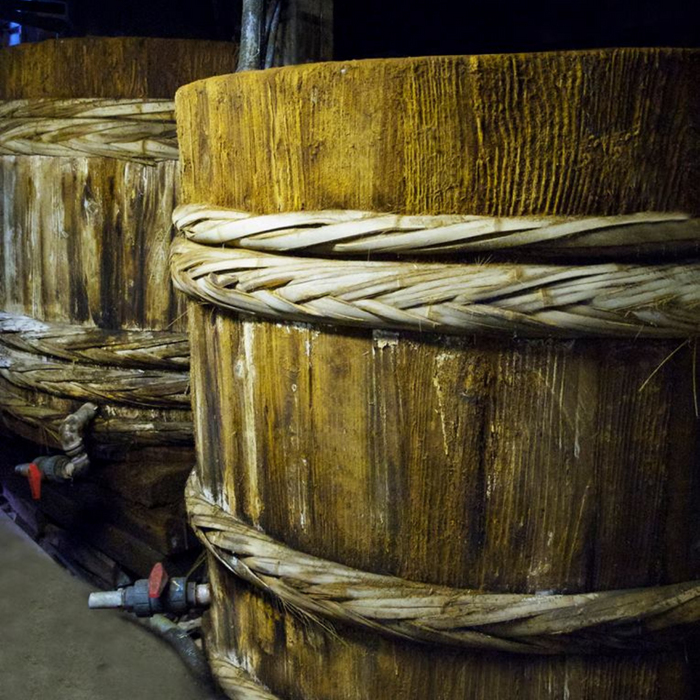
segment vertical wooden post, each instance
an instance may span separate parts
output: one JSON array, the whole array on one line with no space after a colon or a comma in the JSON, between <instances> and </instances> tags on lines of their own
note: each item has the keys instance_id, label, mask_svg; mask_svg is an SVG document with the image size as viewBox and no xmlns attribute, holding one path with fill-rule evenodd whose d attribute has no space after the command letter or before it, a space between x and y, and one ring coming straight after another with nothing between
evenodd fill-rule
<instances>
[{"instance_id":1,"label":"vertical wooden post","mask_svg":"<svg viewBox=\"0 0 700 700\"><path fill-rule=\"evenodd\" d=\"M246 0L242 0L241 47L238 72L271 67L329 60L333 58L333 25L332 0Z\"/></svg>"},{"instance_id":2,"label":"vertical wooden post","mask_svg":"<svg viewBox=\"0 0 700 700\"><path fill-rule=\"evenodd\" d=\"M321 61L327 61L333 59L333 0L290 0L283 9L283 19L281 29L281 47L278 58L275 62L274 66L290 65Z\"/></svg>"}]
</instances>

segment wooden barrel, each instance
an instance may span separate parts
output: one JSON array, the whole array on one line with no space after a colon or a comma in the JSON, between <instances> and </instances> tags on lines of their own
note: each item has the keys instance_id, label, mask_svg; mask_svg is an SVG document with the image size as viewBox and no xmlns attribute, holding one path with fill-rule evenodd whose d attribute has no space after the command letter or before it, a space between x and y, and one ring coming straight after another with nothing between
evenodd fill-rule
<instances>
[{"instance_id":1,"label":"wooden barrel","mask_svg":"<svg viewBox=\"0 0 700 700\"><path fill-rule=\"evenodd\" d=\"M626 49L560 53L378 60L310 65L212 78L179 89L176 102L183 171L183 203L174 218L187 237L172 248L175 286L188 293L197 469L187 489L191 520L207 547L214 592L209 635L210 659L231 697L275 697L291 700L586 698L628 700L695 697L681 631L699 620L700 601L694 512L698 488L695 341L698 332L700 209L698 143L700 52L684 50Z\"/></svg>"},{"instance_id":2,"label":"wooden barrel","mask_svg":"<svg viewBox=\"0 0 700 700\"><path fill-rule=\"evenodd\" d=\"M182 319L184 307L171 290L167 261L172 228L170 218L178 193L178 169L173 97L178 85L235 69L236 45L224 42L129 38L83 38L41 42L2 50L0 57L0 222L2 233L0 276L0 413L5 430L39 444L60 449L59 427L63 419L88 400L98 406L98 414L88 429L88 451L93 462L92 478L101 484L96 492L81 483L68 490L46 486L41 506L69 530L85 529L103 551L138 574L147 573L154 560L189 546L181 515L173 511L194 455L188 388L189 353ZM27 485L14 488L14 497L28 496ZM107 511L114 515L110 526L105 523Z\"/></svg>"}]
</instances>

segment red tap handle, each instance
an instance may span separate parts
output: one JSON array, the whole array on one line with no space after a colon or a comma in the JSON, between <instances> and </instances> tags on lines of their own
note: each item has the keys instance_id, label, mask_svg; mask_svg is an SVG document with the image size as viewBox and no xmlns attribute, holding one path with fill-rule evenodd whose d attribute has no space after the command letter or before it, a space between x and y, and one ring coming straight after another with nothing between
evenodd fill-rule
<instances>
[{"instance_id":1,"label":"red tap handle","mask_svg":"<svg viewBox=\"0 0 700 700\"><path fill-rule=\"evenodd\" d=\"M41 483L43 478L43 474L37 465L32 462L29 466L27 475L33 500L39 500L41 497Z\"/></svg>"},{"instance_id":2,"label":"red tap handle","mask_svg":"<svg viewBox=\"0 0 700 700\"><path fill-rule=\"evenodd\" d=\"M169 579L168 573L161 562L157 562L153 567L150 573L148 581L148 586L149 598L159 598L165 588Z\"/></svg>"}]
</instances>

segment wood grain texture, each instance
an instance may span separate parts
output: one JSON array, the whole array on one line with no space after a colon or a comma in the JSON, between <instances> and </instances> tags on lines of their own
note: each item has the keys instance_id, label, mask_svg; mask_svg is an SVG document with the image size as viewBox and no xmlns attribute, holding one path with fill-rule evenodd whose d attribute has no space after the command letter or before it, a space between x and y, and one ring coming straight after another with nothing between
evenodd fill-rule
<instances>
[{"instance_id":1,"label":"wood grain texture","mask_svg":"<svg viewBox=\"0 0 700 700\"><path fill-rule=\"evenodd\" d=\"M693 435L692 350L683 346L640 391L645 381L680 343L672 342L479 340L433 335L352 332L243 320L194 305L190 309L197 433L204 483L220 491L236 515L292 547L358 568L420 581L500 592L553 590L569 592L642 586L692 578L691 531L668 531L677 508L691 508L687 471L693 463L692 444L671 443L671 430Z\"/></svg>"},{"instance_id":2,"label":"wood grain texture","mask_svg":"<svg viewBox=\"0 0 700 700\"><path fill-rule=\"evenodd\" d=\"M409 214L542 215L612 215L648 210L700 211L700 195L694 184L698 178L699 50L622 49L574 52L357 61L291 67L221 77L189 85L178 91L178 125L185 186L183 201L214 204L259 213L321 209L361 209Z\"/></svg>"},{"instance_id":3,"label":"wood grain texture","mask_svg":"<svg viewBox=\"0 0 700 700\"><path fill-rule=\"evenodd\" d=\"M188 407L172 409L136 407L111 401L98 403L100 409L89 430L89 454L109 459L123 459L130 451L146 446L177 446L193 459L193 437L192 414ZM20 388L0 377L0 398L2 402L2 413L0 417L0 430L5 429L35 443L60 450L59 427L64 418L78 409L85 400L53 395L46 392Z\"/></svg>"},{"instance_id":4,"label":"wood grain texture","mask_svg":"<svg viewBox=\"0 0 700 700\"><path fill-rule=\"evenodd\" d=\"M692 504L698 496L697 425L693 405L693 343L683 341L529 340L344 330L260 320L190 303L195 428L200 476L214 497L241 518L296 549L365 570L433 583L503 592L594 591L690 580L698 575L697 520ZM610 215L644 210L697 212L700 205L696 188L699 52L628 49L530 55L414 59L314 65L211 79L180 89L177 106L183 161L183 200L262 213L343 208L414 214L541 215ZM691 700L690 666L682 649L659 655L542 659L432 650L298 618L210 563L215 588L211 640L285 700L358 700L368 698L416 698Z\"/></svg>"},{"instance_id":5,"label":"wood grain texture","mask_svg":"<svg viewBox=\"0 0 700 700\"><path fill-rule=\"evenodd\" d=\"M4 204L0 212L3 264L0 268L0 308L7 312L25 314L44 321L76 323L110 329L176 330L184 305L176 300L168 282L167 252L171 237L170 215L177 197L177 163L171 162L148 166L101 158L59 158L36 156L2 156L0 160L0 185Z\"/></svg>"},{"instance_id":6,"label":"wood grain texture","mask_svg":"<svg viewBox=\"0 0 700 700\"><path fill-rule=\"evenodd\" d=\"M236 601L235 607L224 614L222 605L214 605L209 617L209 644L218 649L234 649L242 667L252 669L283 700L304 700L311 698L354 700L397 698L444 700L539 700L546 699L597 700L693 698L693 689L688 667L681 655L669 653L623 654L593 657L536 657L491 653L456 653L442 649L390 642L380 636L368 637L348 628L328 629L281 610L250 590L246 584L222 572L211 563L212 582L219 595ZM324 658L323 670L319 669L319 658Z\"/></svg>"},{"instance_id":7,"label":"wood grain texture","mask_svg":"<svg viewBox=\"0 0 700 700\"><path fill-rule=\"evenodd\" d=\"M6 156L0 157L0 229L2 233L0 269L0 310L27 315L43 321L74 324L118 333L127 330L170 331L183 328L184 305L175 298L168 279L167 254L171 236L170 216L178 195L177 162L165 162L152 165L124 162L113 158ZM191 80L235 69L236 47L228 43L126 38L110 39L88 38L52 41L3 50L0 56L0 98L9 99L60 98L171 98L177 86ZM162 410L157 419L147 410L130 425L168 422ZM173 423L181 423L176 432L182 433L182 412L173 413ZM59 403L43 397L34 403ZM31 420L22 434L31 433ZM10 412L9 421L19 418Z\"/></svg>"},{"instance_id":8,"label":"wood grain texture","mask_svg":"<svg viewBox=\"0 0 700 700\"><path fill-rule=\"evenodd\" d=\"M180 85L211 76L234 72L237 60L237 47L234 43L176 39L127 37L84 37L80 38L50 40L3 49L0 55L0 99L105 97L118 98L171 98Z\"/></svg>"},{"instance_id":9,"label":"wood grain texture","mask_svg":"<svg viewBox=\"0 0 700 700\"><path fill-rule=\"evenodd\" d=\"M291 0L285 5L279 31L281 35L278 39L274 65L292 65L311 62L333 60L333 0Z\"/></svg>"},{"instance_id":10,"label":"wood grain texture","mask_svg":"<svg viewBox=\"0 0 700 700\"><path fill-rule=\"evenodd\" d=\"M175 299L169 280L167 258L171 235L171 213L178 195L177 161L149 165L102 157L1 156L0 161L0 310L58 324L73 324L64 340L29 338L23 349L33 353L29 358L42 376L49 366L60 367L62 386L42 387L21 380L22 388L0 380L0 428L42 445L57 448L56 431L61 419L78 407L95 386L87 375L100 376L99 382L121 373L116 355L123 353L133 375L149 375L148 366L162 364L165 383L180 382L178 405L131 405L128 396L101 392L99 415L88 434L89 451L98 472L109 470L99 459L111 460L114 471L104 478L107 508L85 491L55 489L52 520L71 516L70 529L77 539L87 541L129 570L144 575L162 556L189 546L182 510L183 465L193 463L192 428L184 373L173 371L173 362L186 365L186 358L148 337L142 351L129 344L144 331L164 332L164 344L185 342L171 332L183 328L184 303ZM131 38L79 38L31 44L0 50L0 100L103 98L171 99L179 85L198 79L235 70L237 49L233 43ZM69 361L46 364L46 353ZM8 331L10 346L19 335ZM14 355L14 371L23 363ZM140 355L155 355L138 364ZM82 366L70 368L78 356ZM139 473L152 470L146 479Z\"/></svg>"},{"instance_id":11,"label":"wood grain texture","mask_svg":"<svg viewBox=\"0 0 700 700\"><path fill-rule=\"evenodd\" d=\"M118 462L108 462L96 461L91 467L91 480L124 498L149 508L181 504L186 479L193 467L192 455L189 450L184 450L176 446L160 446L133 450Z\"/></svg>"}]
</instances>

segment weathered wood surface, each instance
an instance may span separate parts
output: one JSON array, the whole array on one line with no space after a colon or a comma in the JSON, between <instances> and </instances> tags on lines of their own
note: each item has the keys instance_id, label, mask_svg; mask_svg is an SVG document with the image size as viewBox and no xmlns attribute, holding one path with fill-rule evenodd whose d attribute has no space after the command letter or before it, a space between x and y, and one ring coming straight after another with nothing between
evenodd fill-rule
<instances>
[{"instance_id":1,"label":"weathered wood surface","mask_svg":"<svg viewBox=\"0 0 700 700\"><path fill-rule=\"evenodd\" d=\"M98 528L106 521L137 539L141 542L166 555L176 554L190 548L193 544L193 536L187 527L182 503L163 508L145 508L138 504L126 501L112 492L95 484L87 482L77 482L67 488L54 484L45 484L42 488L41 509L52 516L54 520L65 527L82 530L94 527Z\"/></svg>"},{"instance_id":2,"label":"weathered wood surface","mask_svg":"<svg viewBox=\"0 0 700 700\"><path fill-rule=\"evenodd\" d=\"M140 535L132 532L127 528L116 525L105 517L91 518L81 511L81 505L64 489L54 489L49 498L42 498L40 505L28 500L27 485L10 477L3 480L4 493L12 494L13 501L18 499L24 501L26 510L39 509L48 523L57 523L74 538L90 545L116 562L129 571L131 575L146 576L154 564L167 558L164 553L145 542Z\"/></svg>"},{"instance_id":3,"label":"weathered wood surface","mask_svg":"<svg viewBox=\"0 0 700 700\"><path fill-rule=\"evenodd\" d=\"M567 592L632 587L692 578L691 535L686 518L690 518L693 445L681 436L696 434L692 386L692 347L683 347L642 386L680 342L479 340L433 335L348 332L236 319L195 304L190 308L199 469L205 483L232 503L235 513L294 548L361 569L429 582L501 592L552 590ZM621 512L640 516L620 518Z\"/></svg>"},{"instance_id":4,"label":"weathered wood surface","mask_svg":"<svg viewBox=\"0 0 700 700\"><path fill-rule=\"evenodd\" d=\"M127 453L121 460L114 462L98 462L92 465L90 480L113 491L123 498L149 508L181 504L185 483L193 466L192 453L175 446L164 445L159 447L147 447Z\"/></svg>"},{"instance_id":5,"label":"weathered wood surface","mask_svg":"<svg viewBox=\"0 0 700 700\"><path fill-rule=\"evenodd\" d=\"M358 209L406 214L545 215L611 215L644 211L683 211L700 214L700 194L694 185L700 173L696 155L700 92L696 89L700 55L694 50L660 49L646 50L625 49L554 53L337 62L221 77L189 85L179 93L178 128L184 175L183 203L207 203L260 213L321 209ZM206 150L210 142L226 144L225 148Z\"/></svg>"},{"instance_id":6,"label":"weathered wood surface","mask_svg":"<svg viewBox=\"0 0 700 700\"><path fill-rule=\"evenodd\" d=\"M177 88L194 80L235 71L238 49L234 43L193 40L126 37L85 37L72 39L49 40L34 44L25 44L2 51L0 63L0 99L100 97L111 98L172 98Z\"/></svg>"},{"instance_id":7,"label":"weathered wood surface","mask_svg":"<svg viewBox=\"0 0 700 700\"><path fill-rule=\"evenodd\" d=\"M698 494L693 342L460 338L421 333L344 330L258 320L191 303L192 370L199 473L210 492L234 514L294 548L364 570L438 584L504 592L607 590L692 580L700 571L692 524ZM211 79L182 88L177 97L184 203L204 203L257 213L344 208L409 214L542 215L610 215L640 211L700 211L698 144L700 52L626 49L557 54L391 60L314 65ZM379 697L493 700L528 699L691 700L690 665L682 648L663 654L546 658L432 650L341 627L333 629L280 608L210 562L215 590L211 640L216 650L238 660L283 700L360 700Z\"/></svg>"},{"instance_id":8,"label":"weathered wood surface","mask_svg":"<svg viewBox=\"0 0 700 700\"><path fill-rule=\"evenodd\" d=\"M283 6L281 20L280 35L273 65L278 66L332 60L333 56L333 0L290 0Z\"/></svg>"},{"instance_id":9,"label":"weathered wood surface","mask_svg":"<svg viewBox=\"0 0 700 700\"><path fill-rule=\"evenodd\" d=\"M137 407L118 404L111 401L100 405L98 414L90 425L87 437L92 455L107 458L121 459L131 450L146 446L163 445L180 446L193 459L193 428L190 407L164 409ZM76 411L84 401L80 399L73 399L15 386L0 377L0 396L2 400L2 415L0 419L0 429L4 428L36 443L60 449L59 428L62 421L67 415Z\"/></svg>"},{"instance_id":10,"label":"weathered wood surface","mask_svg":"<svg viewBox=\"0 0 700 700\"><path fill-rule=\"evenodd\" d=\"M175 447L132 449L122 461L92 460L87 480L66 485L44 484L41 501L31 500L29 487L25 479L12 474L13 466L46 451L20 439L0 435L0 494L9 502L8 513L47 551L71 570L92 580L98 587L113 588L132 579L138 568L147 575L149 566L159 560L167 560L170 566L187 569L197 549L184 552L192 545L191 535L182 516L184 483L193 463L186 456L187 450Z\"/></svg>"},{"instance_id":11,"label":"weathered wood surface","mask_svg":"<svg viewBox=\"0 0 700 700\"><path fill-rule=\"evenodd\" d=\"M451 652L439 647L412 648L409 644L393 643L378 635L371 638L350 628L339 628L329 631L307 619L301 619L270 604L246 584L217 570L212 573L212 584L220 595L237 603L227 613L222 606L213 606L208 621L210 646L221 651L246 650L242 657L268 685L272 685L281 700L305 700L309 698L400 698L442 700L541 700L548 698L579 700L636 700L640 698L659 700L694 697L686 661L680 653L617 654L602 656L525 657L511 654ZM294 654L285 653L293 647Z\"/></svg>"},{"instance_id":12,"label":"weathered wood surface","mask_svg":"<svg viewBox=\"0 0 700 700\"><path fill-rule=\"evenodd\" d=\"M5 503L1 504L4 510L11 518L15 522L31 537L36 540L43 536L46 528L46 520L44 515L39 510L34 503L29 501L14 493L4 483L0 490L1 500L4 499Z\"/></svg>"},{"instance_id":13,"label":"weathered wood surface","mask_svg":"<svg viewBox=\"0 0 700 700\"><path fill-rule=\"evenodd\" d=\"M53 524L47 524L39 541L41 547L75 574L84 579L91 580L98 588L115 589L126 584L130 579L115 561L83 540L72 535L65 530Z\"/></svg>"},{"instance_id":14,"label":"weathered wood surface","mask_svg":"<svg viewBox=\"0 0 700 700\"><path fill-rule=\"evenodd\" d=\"M134 401L110 383L120 371L106 368L110 365L140 367L141 372L175 369L174 364L186 365L186 344L172 332L183 328L184 305L176 300L170 286L167 264L168 248L172 234L170 217L178 192L177 162L147 165L103 157L57 157L24 155L0 157L2 256L0 267L0 310L54 323L47 336L3 332L6 345L87 365L77 369L55 362L50 365L62 375L61 386L42 386L16 364L7 369L16 385L37 389L36 406L48 404L57 410L61 401L45 400L43 388L61 397L83 398L97 388L93 381L82 382L80 374L101 372L93 363L104 366L97 395L116 404L117 414ZM236 64L236 47L229 43L126 38L104 39L89 38L52 41L2 50L0 65L0 99L22 100L42 98L172 98L178 86L194 79L233 70ZM146 411L137 416L132 412L131 423L141 423L146 433L148 423L182 422L182 414ZM186 381L176 372L162 376L166 384L179 384L177 405L186 408ZM20 420L28 413L8 394L6 412L10 420ZM27 420L22 432L42 441L34 420ZM147 333L165 331L163 344ZM153 407L162 402L145 399ZM68 331L59 341L62 329Z\"/></svg>"},{"instance_id":15,"label":"weathered wood surface","mask_svg":"<svg viewBox=\"0 0 700 700\"><path fill-rule=\"evenodd\" d=\"M233 515L218 503L194 472L188 480L185 497L191 524L203 544L227 570L276 600L282 607L328 622L364 628L372 633L433 646L530 654L582 654L661 649L686 638L690 625L700 626L700 580L657 586L565 594L548 591L516 593L497 593L471 588L456 588L368 572L296 550Z\"/></svg>"},{"instance_id":16,"label":"weathered wood surface","mask_svg":"<svg viewBox=\"0 0 700 700\"><path fill-rule=\"evenodd\" d=\"M176 300L168 282L168 248L171 238L170 216L177 197L177 163L171 162L148 166L103 158L57 158L45 156L1 156L0 161L0 185L4 204L0 210L0 226L3 232L3 264L0 268L0 308L7 312L27 315L43 321L83 324L108 329L182 330L183 304Z\"/></svg>"},{"instance_id":17,"label":"weathered wood surface","mask_svg":"<svg viewBox=\"0 0 700 700\"><path fill-rule=\"evenodd\" d=\"M170 217L179 192L176 161L146 164L108 157L3 155L0 159L0 338L4 360L0 385L0 425L4 432L59 449L57 430L61 420L89 397L99 403L99 414L88 431L87 442L100 495L96 498L93 486L47 488L42 506L71 533L55 540L56 548L74 541L87 542L136 575L146 575L154 562L191 544L185 536L181 493L185 467L193 463L192 426L187 389L188 346L182 333L184 305L171 290L167 261L172 231ZM74 117L77 108L84 117L85 101L69 106L37 99L109 98L113 100L154 99L171 100L180 84L236 69L237 49L233 43L129 38L80 38L25 45L0 51L0 95L8 129L22 128L18 120L41 117ZM117 117L124 111L141 120L140 105L120 103ZM173 125L144 122L169 137ZM26 316L45 325L8 319L7 314ZM119 128L111 130L117 138L128 138ZM52 126L74 128L58 119Z\"/></svg>"}]
</instances>

